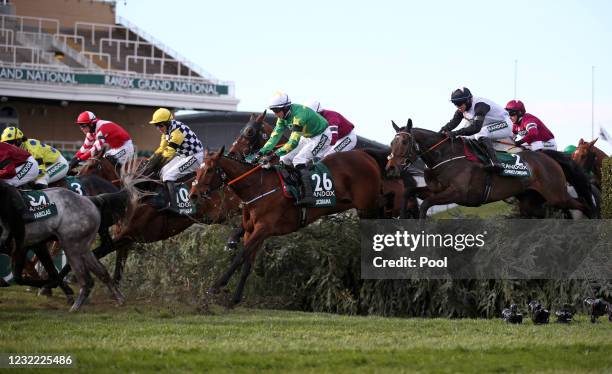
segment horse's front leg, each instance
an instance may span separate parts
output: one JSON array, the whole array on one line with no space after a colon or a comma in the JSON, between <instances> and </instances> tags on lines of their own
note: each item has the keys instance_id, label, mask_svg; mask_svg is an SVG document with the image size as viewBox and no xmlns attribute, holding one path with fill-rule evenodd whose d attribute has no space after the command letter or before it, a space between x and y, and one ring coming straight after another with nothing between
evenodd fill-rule
<instances>
[{"instance_id":1,"label":"horse's front leg","mask_svg":"<svg viewBox=\"0 0 612 374\"><path fill-rule=\"evenodd\" d=\"M264 241L269 236L262 226L256 229L255 232L246 239L244 245L245 248L243 265L240 279L235 291L230 307L232 307L241 302L243 293L247 278L248 278L251 272L252 266L255 260L256 256Z\"/></svg>"},{"instance_id":2,"label":"horse's front leg","mask_svg":"<svg viewBox=\"0 0 612 374\"><path fill-rule=\"evenodd\" d=\"M427 216L428 209L433 206L438 205L448 204L457 201L459 197L458 193L454 187L450 186L444 190L438 193L432 194L423 201L420 207L419 219L425 219Z\"/></svg>"},{"instance_id":3,"label":"horse's front leg","mask_svg":"<svg viewBox=\"0 0 612 374\"><path fill-rule=\"evenodd\" d=\"M47 280L26 278L23 277L23 270L25 265L26 259L27 248L15 248L13 255L13 275L15 283L19 285L25 285L38 288L45 286L48 282ZM49 272L49 269L46 270Z\"/></svg>"},{"instance_id":4,"label":"horse's front leg","mask_svg":"<svg viewBox=\"0 0 612 374\"><path fill-rule=\"evenodd\" d=\"M235 250L240 242L241 237L244 235L245 231L244 227L242 225L239 227L234 229L230 235L228 239L224 249L227 251L231 251Z\"/></svg>"}]
</instances>

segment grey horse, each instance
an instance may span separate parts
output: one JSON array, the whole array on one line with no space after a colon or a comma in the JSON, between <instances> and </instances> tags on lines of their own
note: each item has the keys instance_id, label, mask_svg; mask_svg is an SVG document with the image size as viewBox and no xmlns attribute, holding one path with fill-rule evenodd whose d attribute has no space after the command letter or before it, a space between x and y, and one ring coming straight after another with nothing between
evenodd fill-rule
<instances>
[{"instance_id":1,"label":"grey horse","mask_svg":"<svg viewBox=\"0 0 612 374\"><path fill-rule=\"evenodd\" d=\"M90 273L93 272L109 289L114 297L120 305L125 304L125 298L112 281L106 269L90 250L104 216L110 214L130 215L125 210L131 210L132 195L129 187L119 192L89 197L84 197L63 188L53 188L44 190L44 192L57 209L57 214L45 219L25 223L21 216L23 203L16 188L0 182L0 246L13 246L14 276L17 283L38 286L35 282L45 282L45 285L54 286L60 282L57 272L49 275L51 279L47 281L23 280L21 274L27 248L34 247L53 239L58 241L63 249L80 285L80 292L70 311L78 311L90 293L94 283Z\"/></svg>"}]
</instances>

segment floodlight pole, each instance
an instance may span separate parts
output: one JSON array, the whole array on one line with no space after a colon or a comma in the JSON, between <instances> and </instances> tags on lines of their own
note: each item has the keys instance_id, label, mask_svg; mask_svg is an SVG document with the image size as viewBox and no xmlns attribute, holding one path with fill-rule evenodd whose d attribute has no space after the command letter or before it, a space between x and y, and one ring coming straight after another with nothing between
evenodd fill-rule
<instances>
[{"instance_id":1,"label":"floodlight pole","mask_svg":"<svg viewBox=\"0 0 612 374\"><path fill-rule=\"evenodd\" d=\"M594 139L594 99L595 89L594 85L595 83L594 78L595 66L592 66L592 111L591 115L592 119L591 128L591 140Z\"/></svg>"},{"instance_id":2,"label":"floodlight pole","mask_svg":"<svg viewBox=\"0 0 612 374\"><path fill-rule=\"evenodd\" d=\"M518 60L515 59L514 62L514 98L516 101L517 97L517 68Z\"/></svg>"}]
</instances>

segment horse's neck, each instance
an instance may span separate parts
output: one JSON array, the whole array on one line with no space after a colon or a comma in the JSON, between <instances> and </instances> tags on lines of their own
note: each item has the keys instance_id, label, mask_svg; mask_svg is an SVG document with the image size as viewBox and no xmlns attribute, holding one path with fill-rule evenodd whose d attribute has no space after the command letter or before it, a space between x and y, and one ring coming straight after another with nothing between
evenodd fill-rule
<instances>
[{"instance_id":1,"label":"horse's neck","mask_svg":"<svg viewBox=\"0 0 612 374\"><path fill-rule=\"evenodd\" d=\"M449 158L463 154L463 145L462 140L458 139L447 140L442 143L439 143L444 140L444 137L432 132L418 131L414 131L415 140L419 146L421 157L428 167L432 167L437 163L449 159Z\"/></svg>"},{"instance_id":2,"label":"horse's neck","mask_svg":"<svg viewBox=\"0 0 612 374\"><path fill-rule=\"evenodd\" d=\"M259 170L232 184L231 188L243 201L250 200L253 196L258 194L262 190L276 182L274 173L272 171L259 168ZM248 164L226 157L222 157L219 162L219 166L231 181L243 175L255 167L254 165Z\"/></svg>"}]
</instances>

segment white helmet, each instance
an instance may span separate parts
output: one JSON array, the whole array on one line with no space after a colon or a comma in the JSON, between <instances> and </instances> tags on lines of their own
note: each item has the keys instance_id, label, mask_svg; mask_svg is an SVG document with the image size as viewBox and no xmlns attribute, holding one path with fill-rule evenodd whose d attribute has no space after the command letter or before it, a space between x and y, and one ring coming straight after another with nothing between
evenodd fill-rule
<instances>
[{"instance_id":1,"label":"white helmet","mask_svg":"<svg viewBox=\"0 0 612 374\"><path fill-rule=\"evenodd\" d=\"M288 95L282 92L277 92L271 99L269 103L269 109L274 109L287 107L287 106L291 105L291 101Z\"/></svg>"},{"instance_id":2,"label":"white helmet","mask_svg":"<svg viewBox=\"0 0 612 374\"><path fill-rule=\"evenodd\" d=\"M309 107L313 110L318 113L320 113L323 109L320 103L320 102L315 100L309 104Z\"/></svg>"}]
</instances>

